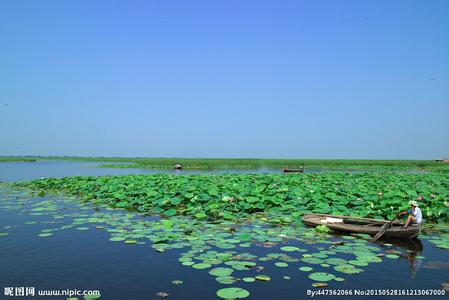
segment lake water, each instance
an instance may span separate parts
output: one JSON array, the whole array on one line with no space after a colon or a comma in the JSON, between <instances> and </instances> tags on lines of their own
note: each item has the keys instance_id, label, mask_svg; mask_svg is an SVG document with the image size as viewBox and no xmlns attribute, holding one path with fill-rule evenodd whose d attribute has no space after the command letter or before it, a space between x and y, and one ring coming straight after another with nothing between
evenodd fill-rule
<instances>
[{"instance_id":1,"label":"lake water","mask_svg":"<svg viewBox=\"0 0 449 300\"><path fill-rule=\"evenodd\" d=\"M0 162L0 181L9 182L38 179L44 177L88 176L124 175L131 174L151 174L166 173L182 175L183 174L212 174L235 173L255 173L259 174L268 173L284 173L279 169L262 168L260 169L228 169L206 170L185 170L163 169L127 168L103 168L97 167L103 162L89 162L69 161L47 160L49 161L25 162ZM315 168L306 168L304 172L309 173L334 172L339 170L326 170ZM422 170L398 170L398 172L407 173L428 173L428 171ZM356 169L352 170L351 169L340 170L353 173L364 172L366 170ZM111 164L109 161L107 164Z\"/></svg>"},{"instance_id":2,"label":"lake water","mask_svg":"<svg viewBox=\"0 0 449 300\"><path fill-rule=\"evenodd\" d=\"M306 294L308 290L319 291L311 286L314 281L307 276L311 273L299 271L299 267L312 266L315 272L326 272L339 275L344 281L329 281L327 289L353 291L357 289L368 290L398 289L405 290L441 290L442 283L449 282L449 250L439 249L424 237L419 240L405 241L384 240L376 244L366 243L365 245L376 248L376 254L397 253L397 258L382 258L382 262L370 264L357 274L346 274L335 272L331 266L312 265L301 262L289 262L287 267L276 267L273 261L254 260L263 270L253 269L235 272L238 278L260 274L269 274L271 281L245 282L241 280L229 285L219 283L207 272L211 269L196 269L181 264L178 260L188 249L170 249L162 253L155 251L149 240L141 238L142 244L128 244L110 241L111 231L121 227L120 223L135 224L139 222L150 224L155 220L131 213L95 208L79 204L78 200L54 196L37 197L25 195L20 191L1 188L0 196L0 299L15 299L4 295L3 289L9 287L33 287L37 290L64 290L68 289L89 290L101 290L102 299L131 300L162 299L155 294L162 291L170 294L167 299L217 299L216 290L229 287L242 287L250 292L248 299L313 299ZM158 171L131 169L104 169L95 167L96 163L64 162L50 161L34 163L0 163L0 181L16 181L47 177L144 173L153 173ZM333 249L340 243L352 241L337 236L324 243L309 244L299 239L287 239L267 245L253 242L250 247L237 247L231 250L241 253L250 253L259 258L271 253L283 253L280 248L287 245L301 248L312 254ZM409 296L408 299L448 299L444 296ZM393 299L397 297L375 296L358 296L354 299ZM18 297L18 298L41 299L64 299L67 297L34 297ZM82 223L79 219L95 217L90 223ZM302 257L302 253L287 253L296 259ZM104 221L112 215L116 215L116 222ZM337 253L336 256L347 259L349 254ZM182 280L183 284L173 285L172 280ZM52 236L37 236L44 232L51 232ZM317 296L321 299L333 297Z\"/></svg>"},{"instance_id":3,"label":"lake water","mask_svg":"<svg viewBox=\"0 0 449 300\"><path fill-rule=\"evenodd\" d=\"M0 181L6 182L28 180L38 179L44 177L88 176L122 175L133 174L155 174L160 173L183 174L226 173L281 173L281 170L269 169L243 170L200 170L202 171L190 170L154 169L124 168L101 168L97 167L102 162L86 162L64 161L50 160L48 161L26 162L0 162ZM316 172L320 170L305 170L309 172Z\"/></svg>"}]
</instances>

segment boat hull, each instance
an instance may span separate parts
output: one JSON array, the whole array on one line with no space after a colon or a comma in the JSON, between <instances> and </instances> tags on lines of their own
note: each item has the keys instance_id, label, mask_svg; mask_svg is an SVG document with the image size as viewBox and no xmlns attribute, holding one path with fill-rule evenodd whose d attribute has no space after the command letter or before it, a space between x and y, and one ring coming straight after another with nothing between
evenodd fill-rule
<instances>
[{"instance_id":1,"label":"boat hull","mask_svg":"<svg viewBox=\"0 0 449 300\"><path fill-rule=\"evenodd\" d=\"M303 173L304 171L304 169L283 169L283 172L286 173Z\"/></svg>"},{"instance_id":2,"label":"boat hull","mask_svg":"<svg viewBox=\"0 0 449 300\"><path fill-rule=\"evenodd\" d=\"M322 214L306 214L301 218L306 225L313 227L320 225L325 225L334 231L340 232L357 233L363 233L371 235L377 234L383 225L390 221L362 218L358 218L343 216L337 216ZM403 228L404 223L398 222L394 222L385 232L383 236L387 237L402 238L413 238L418 236L421 229L421 225L414 225ZM328 217L339 218L343 219L343 223L325 223L321 221Z\"/></svg>"}]
</instances>

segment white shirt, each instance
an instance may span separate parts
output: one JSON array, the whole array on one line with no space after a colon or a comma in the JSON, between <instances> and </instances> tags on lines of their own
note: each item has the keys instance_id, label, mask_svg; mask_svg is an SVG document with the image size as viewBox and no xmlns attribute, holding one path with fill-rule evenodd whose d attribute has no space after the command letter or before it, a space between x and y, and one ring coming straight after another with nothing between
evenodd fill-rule
<instances>
[{"instance_id":1,"label":"white shirt","mask_svg":"<svg viewBox=\"0 0 449 300\"><path fill-rule=\"evenodd\" d=\"M415 207L414 210L413 215L416 219L416 223L419 224L421 224L422 220L422 213L419 207Z\"/></svg>"}]
</instances>

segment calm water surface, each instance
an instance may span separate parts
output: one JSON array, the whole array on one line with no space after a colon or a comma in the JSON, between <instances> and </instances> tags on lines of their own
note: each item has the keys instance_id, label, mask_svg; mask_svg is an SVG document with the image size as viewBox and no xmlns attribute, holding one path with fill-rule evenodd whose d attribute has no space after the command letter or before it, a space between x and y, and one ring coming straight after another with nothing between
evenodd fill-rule
<instances>
[{"instance_id":1,"label":"calm water surface","mask_svg":"<svg viewBox=\"0 0 449 300\"><path fill-rule=\"evenodd\" d=\"M73 221L69 218L56 219L48 215L37 215L21 209L9 209L1 206L2 199L11 199L10 194L3 191L0 198L0 232L8 232L7 236L0 236L0 299L14 299L26 297L5 297L3 291L3 287L34 287L38 289L59 289L100 290L102 295L101 299L131 300L162 299L155 294L161 291L169 293L168 299L217 299L216 291L227 286L216 282L214 277L209 275L207 270L198 270L181 265L178 260L183 250L172 249L162 253L156 252L149 243L141 245L130 245L109 241L110 234L91 225L89 230L79 230L72 228L57 231L52 237L37 237L39 230L63 226ZM384 259L382 263L370 264L361 274L349 275L344 274L345 282L329 282L329 288L336 289L441 289L441 283L449 281L448 257L449 251L437 248L424 239L412 241L381 241L379 247L385 242L394 243L393 248L402 252L398 259ZM293 263L287 268L274 267L273 263L259 263L265 267L264 273L271 275L271 281L249 283L241 282L231 285L247 289L251 294L248 299L312 299L306 294L308 289L316 290L311 287L313 281L307 277L308 273L299 271L298 267L306 264ZM154 173L158 171L130 169L105 169L95 168L96 163L62 162L51 161L39 163L0 163L0 181L15 181L58 176L123 174L136 173ZM262 256L268 253L279 253L281 244L269 249L257 246L236 250ZM57 202L61 201L61 197L47 196L43 198L37 197L30 200L30 204L46 200ZM316 246L296 241L290 241L289 245L310 249ZM447 296L433 297L424 297L412 296L399 298L416 299L447 299ZM255 276L254 270L237 274L236 277ZM30 299L65 299L65 297L28 297ZM87 215L99 212L90 208L79 212ZM315 271L337 273L332 270L318 266ZM354 299L393 299L386 297L359 297ZM172 280L182 280L184 284L172 285ZM70 208L64 203L61 213ZM78 209L76 200L72 200L74 204L74 210ZM282 276L291 276L289 281ZM417 254L426 258L416 258ZM320 296L317 298L336 298ZM137 219L144 217L136 215Z\"/></svg>"},{"instance_id":2,"label":"calm water surface","mask_svg":"<svg viewBox=\"0 0 449 300\"><path fill-rule=\"evenodd\" d=\"M17 181L38 179L44 177L88 176L122 175L133 174L156 174L160 173L181 174L227 173L281 173L281 170L269 169L243 170L214 170L210 171L206 170L197 171L193 170L149 169L129 168L101 168L97 167L102 162L80 162L64 161L48 160L50 161L26 162L0 162L0 181L8 182ZM310 172L315 172L319 170L307 170Z\"/></svg>"},{"instance_id":3,"label":"calm water surface","mask_svg":"<svg viewBox=\"0 0 449 300\"><path fill-rule=\"evenodd\" d=\"M97 167L102 162L86 162L64 161L51 160L47 161L27 162L0 162L0 181L8 182L38 179L44 177L88 176L124 175L131 174L156 174L161 173L180 174L211 174L234 173L284 173L279 169L273 169L267 168L243 170L233 169L207 170L184 170L162 169L121 168L101 168ZM333 170L328 170L313 168L306 168L304 172L309 173L334 172L342 171L354 173L366 172L366 170L355 169ZM398 170L398 172L405 173L428 173L428 171L418 170Z\"/></svg>"}]
</instances>

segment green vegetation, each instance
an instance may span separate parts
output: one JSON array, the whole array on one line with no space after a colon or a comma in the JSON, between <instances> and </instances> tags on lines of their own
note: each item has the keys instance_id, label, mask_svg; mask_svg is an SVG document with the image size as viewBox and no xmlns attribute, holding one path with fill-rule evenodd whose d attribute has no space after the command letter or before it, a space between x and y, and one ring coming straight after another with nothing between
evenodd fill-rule
<instances>
[{"instance_id":1,"label":"green vegetation","mask_svg":"<svg viewBox=\"0 0 449 300\"><path fill-rule=\"evenodd\" d=\"M423 217L429 222L449 221L449 175L438 173L416 174L380 173L353 173L331 172L332 173L283 175L277 174L172 175L166 174L93 177L84 177L50 178L17 184L35 190L41 195L46 192L61 192L67 195L77 196L95 205L106 205L113 208L119 208L170 217L177 215L186 215L201 220L240 220L249 218L254 214L268 215L271 223L287 224L299 219L302 214L311 212L366 217L393 219L398 211L407 208L409 200L414 200L419 195L425 196L421 206Z\"/></svg>"},{"instance_id":2,"label":"green vegetation","mask_svg":"<svg viewBox=\"0 0 449 300\"><path fill-rule=\"evenodd\" d=\"M329 228L325 225L319 225L315 227L315 231L318 233L323 234L329 234L331 232L330 228Z\"/></svg>"},{"instance_id":3,"label":"green vegetation","mask_svg":"<svg viewBox=\"0 0 449 300\"><path fill-rule=\"evenodd\" d=\"M239 299L248 297L250 294L247 290L240 288L225 288L218 291L217 292L217 296L224 299Z\"/></svg>"},{"instance_id":4,"label":"green vegetation","mask_svg":"<svg viewBox=\"0 0 449 300\"><path fill-rule=\"evenodd\" d=\"M39 158L35 157L27 156L0 156L0 162L34 162L38 161Z\"/></svg>"},{"instance_id":5,"label":"green vegetation","mask_svg":"<svg viewBox=\"0 0 449 300\"><path fill-rule=\"evenodd\" d=\"M449 171L449 164L442 163L429 160L324 160L302 159L232 159L210 158L136 158L114 157L80 157L58 156L34 156L10 157L4 156L0 158L0 162L17 161L33 161L54 160L77 161L99 162L103 163L100 167L117 168L139 168L162 169L172 169L175 164L181 164L185 170L206 170L229 169L260 169L264 168L275 169L281 169L285 167L294 168L301 166L311 169L346 170L378 170L382 171L389 170L419 170L442 171Z\"/></svg>"},{"instance_id":6,"label":"green vegetation","mask_svg":"<svg viewBox=\"0 0 449 300\"><path fill-rule=\"evenodd\" d=\"M24 226L40 224L50 227L37 233L38 239L52 239L63 230L103 230L109 234L109 241L132 247L138 247L150 242L152 249L162 254L173 249L182 268L192 268L194 272L203 272L210 275L223 287L217 288L217 296L224 298L243 298L250 295L243 287L259 284L269 285L291 277L271 271L274 266L281 270L294 270L313 286L337 285L349 275L363 272L374 264L406 256L409 250L399 251L391 244L378 245L369 243L371 236L364 234L355 234L334 236L304 227L299 220L300 213L308 211L334 212L370 215L380 215L382 210L387 211L406 206L409 199L421 194L425 197L422 207L425 214L430 211L435 220L447 219L448 176L442 174L348 173L322 173L324 174L260 175L205 175L175 176L166 174L100 177L75 177L59 179L45 179L15 184L0 184L0 193L9 195L0 200L0 209L18 212L40 221L27 221ZM423 236L440 249L449 249L447 232L439 235ZM40 196L48 192L77 196L35 197L27 193L29 187ZM163 218L155 216L144 218L139 214L123 209L161 214ZM9 239L8 232L13 226L4 226L0 239ZM184 278L177 278L169 284L180 284ZM443 224L434 223L434 227L448 228ZM440 205L446 208L439 216ZM422 255L415 258L422 261Z\"/></svg>"}]
</instances>

